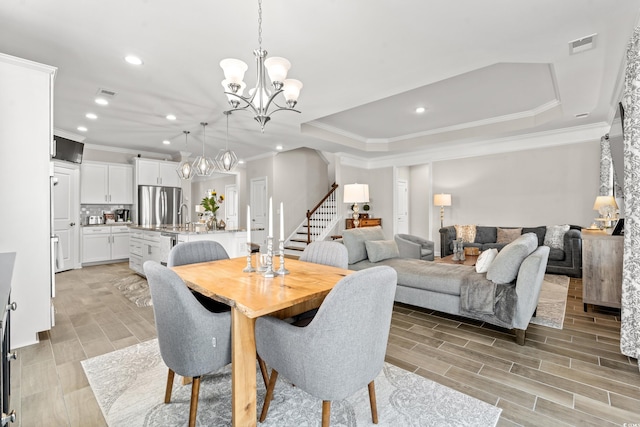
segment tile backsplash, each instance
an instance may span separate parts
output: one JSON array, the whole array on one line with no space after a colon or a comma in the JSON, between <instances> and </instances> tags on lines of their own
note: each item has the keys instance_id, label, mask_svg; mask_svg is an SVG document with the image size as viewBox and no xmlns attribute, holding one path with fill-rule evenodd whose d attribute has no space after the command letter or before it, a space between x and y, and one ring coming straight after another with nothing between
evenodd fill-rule
<instances>
[{"instance_id":1,"label":"tile backsplash","mask_svg":"<svg viewBox=\"0 0 640 427\"><path fill-rule=\"evenodd\" d=\"M131 211L133 205L107 205L109 204L102 205L98 205L92 204L90 205L81 205L80 212L80 219L83 224L88 224L88 220L89 216L102 216L106 212L115 212L116 209L128 209Z\"/></svg>"}]
</instances>

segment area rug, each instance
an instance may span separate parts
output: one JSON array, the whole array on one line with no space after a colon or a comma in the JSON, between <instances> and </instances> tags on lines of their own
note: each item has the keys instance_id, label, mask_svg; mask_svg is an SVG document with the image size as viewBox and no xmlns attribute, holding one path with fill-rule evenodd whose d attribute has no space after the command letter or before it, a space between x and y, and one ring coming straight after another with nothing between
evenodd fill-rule
<instances>
[{"instance_id":1,"label":"area rug","mask_svg":"<svg viewBox=\"0 0 640 427\"><path fill-rule=\"evenodd\" d=\"M531 319L531 323L558 329L562 329L565 315L568 290L570 279L569 277L562 275L545 274L540 294L536 312L536 316Z\"/></svg>"},{"instance_id":2,"label":"area rug","mask_svg":"<svg viewBox=\"0 0 640 427\"><path fill-rule=\"evenodd\" d=\"M121 291L125 297L140 307L152 306L152 302L149 287L146 279L136 274L133 273L113 281L111 284Z\"/></svg>"},{"instance_id":3,"label":"area rug","mask_svg":"<svg viewBox=\"0 0 640 427\"><path fill-rule=\"evenodd\" d=\"M83 361L82 365L95 396L109 426L147 427L187 426L191 385L182 385L182 378L175 377L171 404L163 404L167 369L160 356L157 340L156 339ZM384 369L375 380L379 422L378 426L496 426L502 409L386 363ZM281 377L278 381L267 419L260 426L294 427L319 425L321 417L321 401L299 389ZM202 378L197 420L199 426L231 426L231 372L229 366ZM365 387L350 398L332 402L331 426L365 426L372 425L367 387ZM262 406L265 391L261 376L257 375L258 413Z\"/></svg>"}]
</instances>

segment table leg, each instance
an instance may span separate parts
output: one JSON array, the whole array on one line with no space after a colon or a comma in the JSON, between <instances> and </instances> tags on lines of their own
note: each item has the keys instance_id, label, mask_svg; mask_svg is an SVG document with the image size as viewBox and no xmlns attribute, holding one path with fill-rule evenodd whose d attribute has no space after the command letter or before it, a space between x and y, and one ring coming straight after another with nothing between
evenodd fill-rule
<instances>
[{"instance_id":1,"label":"table leg","mask_svg":"<svg viewBox=\"0 0 640 427\"><path fill-rule=\"evenodd\" d=\"M232 308L232 420L233 426L256 426L257 421L256 416L256 349L254 329L255 320L247 317L235 308Z\"/></svg>"}]
</instances>

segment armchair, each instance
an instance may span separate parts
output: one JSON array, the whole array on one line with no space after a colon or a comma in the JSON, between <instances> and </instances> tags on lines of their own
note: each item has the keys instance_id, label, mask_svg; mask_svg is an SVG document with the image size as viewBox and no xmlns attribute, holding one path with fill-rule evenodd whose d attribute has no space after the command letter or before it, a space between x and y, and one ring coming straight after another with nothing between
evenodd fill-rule
<instances>
[{"instance_id":1,"label":"armchair","mask_svg":"<svg viewBox=\"0 0 640 427\"><path fill-rule=\"evenodd\" d=\"M400 257L405 258L409 258L420 259L430 261L434 261L434 242L420 237L406 234L396 234L394 238L398 246Z\"/></svg>"}]
</instances>

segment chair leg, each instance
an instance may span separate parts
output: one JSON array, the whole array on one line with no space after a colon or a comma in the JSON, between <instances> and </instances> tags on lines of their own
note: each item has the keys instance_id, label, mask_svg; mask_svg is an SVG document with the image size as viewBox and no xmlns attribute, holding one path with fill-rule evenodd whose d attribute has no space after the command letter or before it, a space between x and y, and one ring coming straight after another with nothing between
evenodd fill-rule
<instances>
[{"instance_id":1,"label":"chair leg","mask_svg":"<svg viewBox=\"0 0 640 427\"><path fill-rule=\"evenodd\" d=\"M266 388L268 387L269 379L267 367L266 363L261 359L259 355L256 354L256 358L257 358L264 383Z\"/></svg>"},{"instance_id":2,"label":"chair leg","mask_svg":"<svg viewBox=\"0 0 640 427\"><path fill-rule=\"evenodd\" d=\"M265 399L261 413L259 421L263 423L266 418L271 400L272 400L274 390L278 375L278 372L274 369L272 369L270 378L268 386L266 392Z\"/></svg>"},{"instance_id":3,"label":"chair leg","mask_svg":"<svg viewBox=\"0 0 640 427\"><path fill-rule=\"evenodd\" d=\"M375 386L374 381L371 381L368 385L369 397L371 409L372 419L373 424L378 424L377 407L375 391Z\"/></svg>"},{"instance_id":4,"label":"chair leg","mask_svg":"<svg viewBox=\"0 0 640 427\"><path fill-rule=\"evenodd\" d=\"M189 420L189 427L195 427L199 394L200 382L200 376L193 378L190 407Z\"/></svg>"},{"instance_id":5,"label":"chair leg","mask_svg":"<svg viewBox=\"0 0 640 427\"><path fill-rule=\"evenodd\" d=\"M170 369L169 368L168 373L166 388L165 397L164 403L170 403L172 393L172 389L175 373Z\"/></svg>"},{"instance_id":6,"label":"chair leg","mask_svg":"<svg viewBox=\"0 0 640 427\"><path fill-rule=\"evenodd\" d=\"M331 401L323 401L322 408L322 427L330 427L330 423Z\"/></svg>"}]
</instances>

